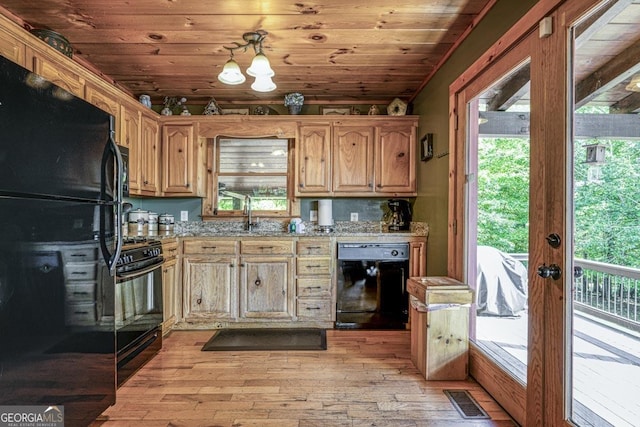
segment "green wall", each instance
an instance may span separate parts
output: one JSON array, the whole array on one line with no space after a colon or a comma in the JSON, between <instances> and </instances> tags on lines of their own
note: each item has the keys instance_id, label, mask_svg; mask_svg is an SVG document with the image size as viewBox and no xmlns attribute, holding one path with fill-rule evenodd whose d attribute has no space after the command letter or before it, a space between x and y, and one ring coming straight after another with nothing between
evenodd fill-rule
<instances>
[{"instance_id":1,"label":"green wall","mask_svg":"<svg viewBox=\"0 0 640 427\"><path fill-rule=\"evenodd\" d=\"M418 141L427 133L434 133L434 158L426 162L420 162L417 169L418 195L414 204L413 220L427 222L430 228L428 244L427 275L447 275L448 179L449 158L448 154L449 134L449 85L538 1L534 0L498 0L496 4L443 66L433 77L414 101L414 113L420 116L418 135Z\"/></svg>"}]
</instances>

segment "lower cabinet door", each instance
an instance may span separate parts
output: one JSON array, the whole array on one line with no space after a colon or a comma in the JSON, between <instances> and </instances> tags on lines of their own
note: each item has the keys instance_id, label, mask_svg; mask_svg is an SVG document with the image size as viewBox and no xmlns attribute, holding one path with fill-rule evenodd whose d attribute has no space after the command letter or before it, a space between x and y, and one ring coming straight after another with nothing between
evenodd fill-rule
<instances>
[{"instance_id":1,"label":"lower cabinet door","mask_svg":"<svg viewBox=\"0 0 640 427\"><path fill-rule=\"evenodd\" d=\"M218 258L204 257L200 258L194 257L184 258L183 278L186 291L186 296L184 304L185 318L198 317L232 320L236 319L238 302L237 293L237 263L236 258L224 257Z\"/></svg>"},{"instance_id":2,"label":"lower cabinet door","mask_svg":"<svg viewBox=\"0 0 640 427\"><path fill-rule=\"evenodd\" d=\"M240 318L265 319L291 319L293 315L293 298L291 273L292 261L291 257L243 257L241 263L241 283Z\"/></svg>"}]
</instances>

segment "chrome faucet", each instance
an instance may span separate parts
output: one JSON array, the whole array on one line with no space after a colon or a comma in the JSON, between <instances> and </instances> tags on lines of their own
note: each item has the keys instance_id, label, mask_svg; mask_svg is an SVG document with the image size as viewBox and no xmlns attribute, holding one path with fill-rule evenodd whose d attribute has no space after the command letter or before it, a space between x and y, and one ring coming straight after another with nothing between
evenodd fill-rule
<instances>
[{"instance_id":1,"label":"chrome faucet","mask_svg":"<svg viewBox=\"0 0 640 427\"><path fill-rule=\"evenodd\" d=\"M247 217L246 228L248 231L253 231L254 226L257 226L257 222L253 222L252 219L252 208L251 203L252 201L249 195L246 195L244 201L244 207L243 214L248 216Z\"/></svg>"}]
</instances>

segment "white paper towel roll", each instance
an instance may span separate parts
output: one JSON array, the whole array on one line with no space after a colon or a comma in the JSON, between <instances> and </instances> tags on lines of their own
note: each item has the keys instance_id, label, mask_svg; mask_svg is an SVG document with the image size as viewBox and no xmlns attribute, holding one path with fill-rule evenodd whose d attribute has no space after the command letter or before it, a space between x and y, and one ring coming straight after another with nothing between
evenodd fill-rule
<instances>
[{"instance_id":1,"label":"white paper towel roll","mask_svg":"<svg viewBox=\"0 0 640 427\"><path fill-rule=\"evenodd\" d=\"M318 226L333 226L332 204L332 200L328 200L318 200Z\"/></svg>"}]
</instances>

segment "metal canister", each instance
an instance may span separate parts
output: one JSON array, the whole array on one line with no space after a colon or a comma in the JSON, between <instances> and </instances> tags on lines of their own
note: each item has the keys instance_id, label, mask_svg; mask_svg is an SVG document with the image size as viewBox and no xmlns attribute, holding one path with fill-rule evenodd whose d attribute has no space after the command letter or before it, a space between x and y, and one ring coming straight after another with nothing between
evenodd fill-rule
<instances>
[{"instance_id":1,"label":"metal canister","mask_svg":"<svg viewBox=\"0 0 640 427\"><path fill-rule=\"evenodd\" d=\"M175 219L173 215L166 213L159 215L158 221L159 231L164 232L173 232L174 228Z\"/></svg>"},{"instance_id":2,"label":"metal canister","mask_svg":"<svg viewBox=\"0 0 640 427\"><path fill-rule=\"evenodd\" d=\"M148 217L148 229L149 233L157 232L158 231L158 227L159 217L158 213L153 212L149 212Z\"/></svg>"},{"instance_id":3,"label":"metal canister","mask_svg":"<svg viewBox=\"0 0 640 427\"><path fill-rule=\"evenodd\" d=\"M129 226L129 234L134 236L137 235L146 235L148 232L149 216L149 212L145 210L139 209L130 211L129 214L128 220Z\"/></svg>"}]
</instances>

